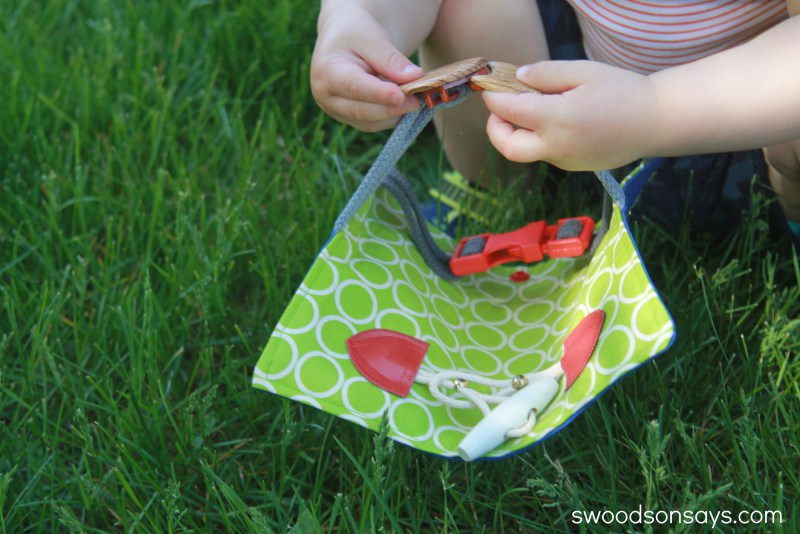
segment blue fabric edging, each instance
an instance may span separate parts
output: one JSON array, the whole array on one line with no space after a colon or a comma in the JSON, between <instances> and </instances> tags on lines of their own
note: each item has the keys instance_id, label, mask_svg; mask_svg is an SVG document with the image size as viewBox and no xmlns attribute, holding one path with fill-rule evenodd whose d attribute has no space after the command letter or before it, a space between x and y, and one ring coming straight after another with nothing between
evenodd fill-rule
<instances>
[{"instance_id":1,"label":"blue fabric edging","mask_svg":"<svg viewBox=\"0 0 800 534\"><path fill-rule=\"evenodd\" d=\"M629 174L623 182L622 186L625 194L625 208L624 213L629 213L633 205L640 195L646 184L659 168L663 165L665 158L655 158L653 159L643 160L639 167Z\"/></svg>"}]
</instances>

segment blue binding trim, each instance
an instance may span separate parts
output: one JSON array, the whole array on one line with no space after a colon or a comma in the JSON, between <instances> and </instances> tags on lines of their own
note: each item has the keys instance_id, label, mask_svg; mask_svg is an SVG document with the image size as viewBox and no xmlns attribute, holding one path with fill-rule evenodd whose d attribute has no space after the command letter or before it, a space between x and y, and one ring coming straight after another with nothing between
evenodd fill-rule
<instances>
[{"instance_id":1,"label":"blue binding trim","mask_svg":"<svg viewBox=\"0 0 800 534\"><path fill-rule=\"evenodd\" d=\"M623 213L629 213L633 205L640 195L642 190L647 183L663 164L666 158L654 158L642 160L641 164L628 175L622 182L622 187L625 194L625 200Z\"/></svg>"}]
</instances>

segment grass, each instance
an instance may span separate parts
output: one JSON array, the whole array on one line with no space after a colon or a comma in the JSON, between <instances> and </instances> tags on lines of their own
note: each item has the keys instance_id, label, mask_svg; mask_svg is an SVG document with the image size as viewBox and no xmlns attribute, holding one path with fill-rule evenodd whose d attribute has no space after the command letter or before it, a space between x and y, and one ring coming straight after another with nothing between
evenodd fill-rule
<instances>
[{"instance_id":1,"label":"grass","mask_svg":"<svg viewBox=\"0 0 800 534\"><path fill-rule=\"evenodd\" d=\"M675 236L645 222L635 232L653 278L678 323L679 340L669 352L615 386L566 430L527 453L506 461L466 465L430 457L317 411L250 389L250 373L270 332L328 233L338 212L384 138L340 127L319 113L308 90L307 71L314 38L316 5L286 0L194 1L23 0L0 5L0 532L107 531L363 532L368 531L518 532L591 529L571 523L575 510L780 510L784 532L800 530L798 443L800 439L800 269L797 258L764 237L758 216L723 240L696 239L687 228ZM406 165L426 176L443 163L434 144ZM649 530L645 524L628 524L615 529Z\"/></svg>"}]
</instances>

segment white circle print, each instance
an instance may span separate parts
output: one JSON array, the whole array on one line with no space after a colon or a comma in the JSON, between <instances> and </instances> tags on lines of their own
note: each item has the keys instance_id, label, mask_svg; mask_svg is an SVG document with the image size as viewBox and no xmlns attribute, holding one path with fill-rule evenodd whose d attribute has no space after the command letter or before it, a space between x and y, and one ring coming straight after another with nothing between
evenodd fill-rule
<instances>
[{"instance_id":1,"label":"white circle print","mask_svg":"<svg viewBox=\"0 0 800 534\"><path fill-rule=\"evenodd\" d=\"M374 291L368 286L354 280L347 280L340 284L335 293L335 302L338 312L351 323L361 325L373 323L378 311L379 306ZM349 287L357 288L359 293L363 293L369 301L370 305L369 312L361 317L355 317L355 307L361 307L366 299L361 298L347 299L342 299L342 295Z\"/></svg>"}]
</instances>

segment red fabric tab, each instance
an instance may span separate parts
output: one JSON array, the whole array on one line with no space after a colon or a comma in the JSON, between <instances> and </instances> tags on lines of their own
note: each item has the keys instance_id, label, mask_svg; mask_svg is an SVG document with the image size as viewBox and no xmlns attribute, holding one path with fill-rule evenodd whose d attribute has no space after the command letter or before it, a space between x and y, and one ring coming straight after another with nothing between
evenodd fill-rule
<instances>
[{"instance_id":1,"label":"red fabric tab","mask_svg":"<svg viewBox=\"0 0 800 534\"><path fill-rule=\"evenodd\" d=\"M408 395L422 361L429 347L428 343L411 336L387 329L370 329L352 336L346 342L348 353L356 369L370 382L393 394L403 397Z\"/></svg>"},{"instance_id":2,"label":"red fabric tab","mask_svg":"<svg viewBox=\"0 0 800 534\"><path fill-rule=\"evenodd\" d=\"M605 314L603 310L595 310L586 316L567 337L564 342L564 355L560 363L566 378L566 389L570 387L584 369L595 348L605 319Z\"/></svg>"}]
</instances>

